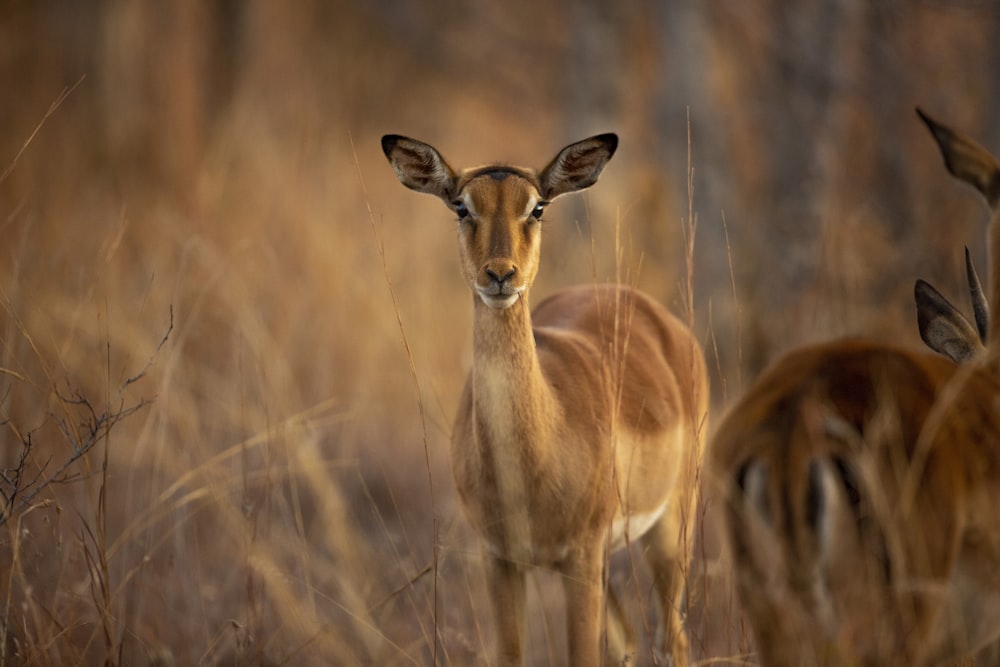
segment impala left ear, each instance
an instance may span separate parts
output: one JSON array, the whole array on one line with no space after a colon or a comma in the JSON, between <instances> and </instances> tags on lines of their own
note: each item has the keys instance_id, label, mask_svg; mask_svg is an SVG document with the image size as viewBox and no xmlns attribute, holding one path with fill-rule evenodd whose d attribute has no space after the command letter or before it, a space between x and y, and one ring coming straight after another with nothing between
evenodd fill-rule
<instances>
[{"instance_id":1,"label":"impala left ear","mask_svg":"<svg viewBox=\"0 0 1000 667\"><path fill-rule=\"evenodd\" d=\"M435 195L450 204L454 191L457 178L454 171L435 148L426 143L403 136L390 134L382 137L381 143L383 151L400 181L407 187L417 191Z\"/></svg>"},{"instance_id":2,"label":"impala left ear","mask_svg":"<svg viewBox=\"0 0 1000 667\"><path fill-rule=\"evenodd\" d=\"M578 191L589 187L595 183L609 160L615 153L618 143L618 136L613 133L605 133L577 142L563 148L547 167L540 173L541 193L543 199L550 201L563 194Z\"/></svg>"},{"instance_id":3,"label":"impala left ear","mask_svg":"<svg viewBox=\"0 0 1000 667\"><path fill-rule=\"evenodd\" d=\"M921 338L929 348L951 359L957 364L968 362L978 356L984 348L977 331L955 307L931 285L919 278L914 285L914 296L917 308L918 326Z\"/></svg>"}]
</instances>

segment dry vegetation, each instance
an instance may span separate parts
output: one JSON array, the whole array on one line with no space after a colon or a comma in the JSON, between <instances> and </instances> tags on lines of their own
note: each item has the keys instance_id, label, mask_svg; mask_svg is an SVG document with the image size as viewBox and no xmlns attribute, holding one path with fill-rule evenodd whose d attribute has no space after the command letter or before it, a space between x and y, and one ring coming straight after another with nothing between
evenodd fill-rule
<instances>
[{"instance_id":1,"label":"dry vegetation","mask_svg":"<svg viewBox=\"0 0 1000 667\"><path fill-rule=\"evenodd\" d=\"M927 277L948 295L961 295L963 243L985 264L979 201L944 178L934 148L912 113L919 104L994 147L1000 144L1000 15L988 1L862 3L826 0L793 10L779 0L751 3L408 2L12 2L0 5L0 463L9 482L31 437L23 478L38 485L75 455L73 440L104 414L89 448L26 505L13 505L0 527L0 664L39 664L473 664L491 641L476 541L460 514L448 469L447 435L470 354L470 298L458 281L451 222L432 198L419 199L400 188L378 149L382 132L401 132L433 142L460 165L500 159L538 164L565 143L600 131L617 130L623 146L595 190L551 209L536 299L558 285L626 275L680 312L692 287L694 321L708 351L718 414L767 361L799 342L857 333L919 345L910 294L915 277ZM697 658L739 656L752 650L704 526L689 601ZM533 579L529 644L537 664L562 661L564 639L550 577ZM616 558L612 582L634 600L645 598L624 555ZM690 284L685 281L685 221L698 216ZM694 191L689 214L688 116Z\"/></svg>"}]
</instances>

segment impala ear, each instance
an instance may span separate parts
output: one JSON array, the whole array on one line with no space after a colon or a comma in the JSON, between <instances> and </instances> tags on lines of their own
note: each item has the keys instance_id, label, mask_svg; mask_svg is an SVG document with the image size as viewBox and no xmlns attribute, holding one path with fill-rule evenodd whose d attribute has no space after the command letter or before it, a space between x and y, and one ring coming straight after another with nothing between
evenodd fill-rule
<instances>
[{"instance_id":1,"label":"impala ear","mask_svg":"<svg viewBox=\"0 0 1000 667\"><path fill-rule=\"evenodd\" d=\"M966 182L976 188L986 199L991 209L996 210L1000 205L1000 164L992 154L968 136L949 127L933 119L918 107L915 111L928 128L936 142L949 172L957 178Z\"/></svg>"},{"instance_id":2,"label":"impala ear","mask_svg":"<svg viewBox=\"0 0 1000 667\"><path fill-rule=\"evenodd\" d=\"M547 167L540 173L541 193L543 199L550 201L560 195L584 189L594 184L608 162L614 154L618 144L617 134L608 133L591 137L563 148Z\"/></svg>"},{"instance_id":3,"label":"impala ear","mask_svg":"<svg viewBox=\"0 0 1000 667\"><path fill-rule=\"evenodd\" d=\"M988 336L990 314L988 301L973 263L968 246L965 251L966 270L974 316L978 333L981 341L985 343Z\"/></svg>"},{"instance_id":4,"label":"impala ear","mask_svg":"<svg viewBox=\"0 0 1000 667\"><path fill-rule=\"evenodd\" d=\"M457 178L455 173L436 149L428 144L403 136L390 134L382 137L381 144L384 152L401 183L407 187L417 191L435 195L442 199L449 205L452 201Z\"/></svg>"},{"instance_id":5,"label":"impala ear","mask_svg":"<svg viewBox=\"0 0 1000 667\"><path fill-rule=\"evenodd\" d=\"M922 339L929 348L951 359L958 364L966 362L976 357L983 349L983 345L976 330L956 308L932 286L924 280L918 279L915 284L914 293L918 317L918 328Z\"/></svg>"}]
</instances>

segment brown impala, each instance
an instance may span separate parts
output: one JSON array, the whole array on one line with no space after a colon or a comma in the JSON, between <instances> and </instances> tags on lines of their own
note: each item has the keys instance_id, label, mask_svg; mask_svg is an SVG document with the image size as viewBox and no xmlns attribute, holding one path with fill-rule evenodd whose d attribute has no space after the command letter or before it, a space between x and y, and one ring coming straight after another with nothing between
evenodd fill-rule
<instances>
[{"instance_id":1,"label":"brown impala","mask_svg":"<svg viewBox=\"0 0 1000 667\"><path fill-rule=\"evenodd\" d=\"M539 266L543 209L555 198L593 185L617 147L617 136L605 133L567 146L542 170L496 165L455 171L431 145L397 135L384 136L381 145L400 181L409 188L438 196L458 217L458 244L462 273L471 292L474 359L453 429L452 457L455 480L468 518L486 542L489 591L493 606L499 664L521 664L524 626L525 572L533 566L551 568L562 574L566 601L570 665L598 665L606 658L617 663L628 657L623 620L616 605L611 605L606 644L602 642L607 588L604 573L609 552L640 536L653 575L662 618L662 646L677 665L687 664L687 644L678 607L692 539L686 533L694 519L696 480L706 423L708 391L704 358L691 332L665 308L641 292L619 285L582 285L555 292L530 311L529 292Z\"/></svg>"}]
</instances>

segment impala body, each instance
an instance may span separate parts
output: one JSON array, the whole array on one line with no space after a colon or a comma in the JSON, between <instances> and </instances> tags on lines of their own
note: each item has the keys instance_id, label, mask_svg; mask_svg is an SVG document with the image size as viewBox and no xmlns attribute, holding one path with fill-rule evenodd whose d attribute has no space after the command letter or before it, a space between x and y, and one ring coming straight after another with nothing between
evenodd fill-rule
<instances>
[{"instance_id":1,"label":"impala body","mask_svg":"<svg viewBox=\"0 0 1000 667\"><path fill-rule=\"evenodd\" d=\"M472 298L474 360L459 407L452 438L453 471L466 515L486 543L488 580L497 630L496 653L500 664L519 664L523 656L525 572L536 565L561 572L566 596L570 665L593 665L626 659L631 649L614 604L605 629L606 568L608 552L640 537L650 565L663 620L661 646L677 666L687 662L687 647L678 606L692 538L686 532L692 524L708 397L706 369L700 347L687 327L651 298L629 287L584 285L556 292L529 311L529 290L539 267L542 209L558 196L592 186L616 149L616 135L600 135L565 147L543 171L498 165L455 171L432 146L399 135L386 135L381 146L403 185L439 197L458 217L458 243L461 269Z\"/></svg>"},{"instance_id":2,"label":"impala body","mask_svg":"<svg viewBox=\"0 0 1000 667\"><path fill-rule=\"evenodd\" d=\"M929 553L918 537L908 543L896 517L917 513L929 520L936 510L935 491L925 487L917 506L907 506L900 501L926 416L955 372L955 365L944 357L898 349L867 341L843 341L807 347L786 355L763 374L722 422L706 457L707 476L718 482L726 504L724 523L736 588L764 665L851 665L920 664L918 606L937 605L942 583L918 580L913 559L919 561ZM928 461L928 484L948 488L955 470L948 455Z\"/></svg>"},{"instance_id":3,"label":"impala body","mask_svg":"<svg viewBox=\"0 0 1000 667\"><path fill-rule=\"evenodd\" d=\"M921 333L928 345L964 365L958 367L943 358L874 343L844 340L790 352L765 372L723 421L706 454L706 473L724 497L726 541L737 589L764 665L938 665L961 659L1000 637L1000 381L997 374L998 332L991 328L983 345L988 310L995 309L1000 287L1000 234L995 215L990 234L990 290L988 307L967 263L978 332L924 282L915 287ZM920 114L936 138L952 174L975 185L996 211L1000 195L1000 165L979 145Z\"/></svg>"}]
</instances>

